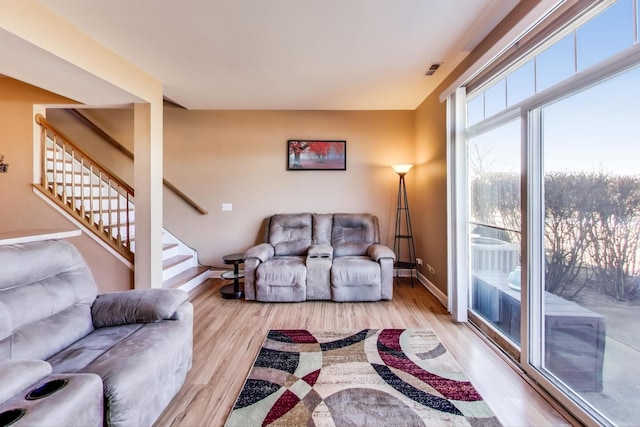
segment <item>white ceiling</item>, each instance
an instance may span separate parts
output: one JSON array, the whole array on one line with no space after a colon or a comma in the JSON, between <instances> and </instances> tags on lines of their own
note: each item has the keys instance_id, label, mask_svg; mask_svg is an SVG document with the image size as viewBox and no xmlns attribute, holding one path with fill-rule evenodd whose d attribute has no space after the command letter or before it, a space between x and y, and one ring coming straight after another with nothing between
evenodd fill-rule
<instances>
[{"instance_id":1,"label":"white ceiling","mask_svg":"<svg viewBox=\"0 0 640 427\"><path fill-rule=\"evenodd\" d=\"M517 4L517 0L136 0L38 0L43 4L113 51L163 82L165 97L189 109L414 109L495 25ZM423 75L432 62L444 62L443 66L431 78Z\"/></svg>"}]
</instances>

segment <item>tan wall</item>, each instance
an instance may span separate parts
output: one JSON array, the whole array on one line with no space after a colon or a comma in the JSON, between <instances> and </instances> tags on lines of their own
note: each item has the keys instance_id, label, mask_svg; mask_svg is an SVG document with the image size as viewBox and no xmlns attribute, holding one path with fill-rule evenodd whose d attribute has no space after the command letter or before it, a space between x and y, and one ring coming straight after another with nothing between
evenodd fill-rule
<instances>
[{"instance_id":1,"label":"tan wall","mask_svg":"<svg viewBox=\"0 0 640 427\"><path fill-rule=\"evenodd\" d=\"M406 180L415 179L411 183L415 189L415 203L410 199L412 220L415 224L416 252L418 257L424 257L424 264L430 263L436 270L435 276L427 272L426 265L419 269L442 293L447 294L447 271L448 265L447 246L447 154L446 103L439 103L439 95L458 78L524 17L539 4L540 0L521 1L509 14L465 59L415 111L415 160L417 167L413 176L408 175Z\"/></svg>"},{"instance_id":2,"label":"tan wall","mask_svg":"<svg viewBox=\"0 0 640 427\"><path fill-rule=\"evenodd\" d=\"M49 108L47 112L47 120L73 142L85 151L93 158L98 161L129 185L134 186L134 176L133 161L124 153L114 148L102 139L92 130L67 109ZM123 108L121 109L101 109L79 110L98 126L126 148L129 152L133 153L133 108Z\"/></svg>"},{"instance_id":3,"label":"tan wall","mask_svg":"<svg viewBox=\"0 0 640 427\"><path fill-rule=\"evenodd\" d=\"M275 213L294 212L369 212L379 216L383 241L392 246L396 204L397 176L389 166L396 163L411 162L413 157L414 114L409 111L191 111L168 107L164 111L164 177L208 211L209 215L201 215L166 188L164 192L164 224L168 230L198 251L201 263L212 266L223 266L221 256L242 251L259 241L263 219ZM343 139L347 141L347 171L286 171L286 140L297 139ZM102 155L108 166L124 177L131 173L132 163L118 155L102 153L106 144L92 141L91 133L74 122L67 113L48 111L48 117L72 139L81 138L83 147L92 154ZM130 147L130 116L126 110L93 110L88 114L123 145ZM221 203L232 203L232 212L221 211Z\"/></svg>"},{"instance_id":4,"label":"tan wall","mask_svg":"<svg viewBox=\"0 0 640 427\"><path fill-rule=\"evenodd\" d=\"M198 251L203 264L220 267L223 254L242 251L259 239L263 218L274 213L306 211L327 212L372 212L380 217L384 243L392 246L398 178L389 168L390 164L411 162L417 166L406 177L417 256L435 268L436 275L429 274L424 265L419 270L441 291L447 294L447 230L446 105L438 100L439 94L480 58L523 17L539 4L541 0L531 0L519 4L442 83L414 112L403 111L188 111L171 107L164 110L164 176L211 213L202 217L168 190L164 190L164 226ZM286 171L286 139L347 139L347 172ZM132 115L130 111L97 110L89 112L103 128L132 150ZM121 155L99 153L103 148L91 147L124 179L134 174ZM221 212L221 203L233 203L233 212Z\"/></svg>"},{"instance_id":5,"label":"tan wall","mask_svg":"<svg viewBox=\"0 0 640 427\"><path fill-rule=\"evenodd\" d=\"M413 113L409 111L363 112L359 111L187 111L169 107L165 111L164 159L165 177L210 212L206 217L199 214L165 190L165 224L168 229L198 250L202 263L220 267L222 255L243 251L259 240L262 220L271 214L289 212L369 212L379 216L384 243L393 245L397 176L388 165L410 161L413 155ZM345 139L347 143L347 171L286 171L287 139ZM233 203L233 212L221 212L221 203Z\"/></svg>"},{"instance_id":6,"label":"tan wall","mask_svg":"<svg viewBox=\"0 0 640 427\"><path fill-rule=\"evenodd\" d=\"M0 232L8 232L38 229L75 229L75 226L34 194L31 186L33 173L33 104L62 103L71 103L67 99L6 77L0 77L0 154L5 154L5 162L9 164L9 172L0 174ZM129 289L132 283L130 270L84 234L83 236L69 239L82 253L93 272L101 292Z\"/></svg>"},{"instance_id":7,"label":"tan wall","mask_svg":"<svg viewBox=\"0 0 640 427\"><path fill-rule=\"evenodd\" d=\"M416 251L417 256L423 259L424 264L418 270L443 293L447 294L447 191L446 105L439 102L438 97L434 94L425 100L415 113L415 148L416 152L415 159L416 167L407 175L406 180L411 181L412 189L419 189L410 193L413 197L409 200L414 228ZM429 273L426 267L427 263L435 268L436 275Z\"/></svg>"}]
</instances>

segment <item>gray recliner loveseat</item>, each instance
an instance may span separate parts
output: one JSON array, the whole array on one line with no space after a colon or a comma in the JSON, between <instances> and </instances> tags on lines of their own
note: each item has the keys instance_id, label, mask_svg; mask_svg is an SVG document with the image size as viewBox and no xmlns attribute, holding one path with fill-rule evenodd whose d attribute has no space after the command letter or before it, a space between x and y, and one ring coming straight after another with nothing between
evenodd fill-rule
<instances>
[{"instance_id":1,"label":"gray recliner loveseat","mask_svg":"<svg viewBox=\"0 0 640 427\"><path fill-rule=\"evenodd\" d=\"M14 426L148 426L153 424L181 387L192 364L193 308L185 292L172 289L135 290L98 295L96 285L89 269L76 248L66 241L48 241L0 246L0 418L2 426L17 418Z\"/></svg>"},{"instance_id":2,"label":"gray recliner loveseat","mask_svg":"<svg viewBox=\"0 0 640 427\"><path fill-rule=\"evenodd\" d=\"M264 243L249 248L244 254L244 277L245 299L269 302L290 302L310 300L356 301L392 300L393 288L393 269L395 254L389 247L380 244L378 217L368 214L332 214L298 213L294 214L276 214L267 219Z\"/></svg>"}]
</instances>

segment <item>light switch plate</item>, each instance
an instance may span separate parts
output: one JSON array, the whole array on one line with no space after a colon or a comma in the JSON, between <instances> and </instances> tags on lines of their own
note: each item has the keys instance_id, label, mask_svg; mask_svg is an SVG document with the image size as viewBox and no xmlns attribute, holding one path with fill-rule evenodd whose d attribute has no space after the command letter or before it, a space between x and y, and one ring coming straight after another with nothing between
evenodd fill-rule
<instances>
[{"instance_id":1,"label":"light switch plate","mask_svg":"<svg viewBox=\"0 0 640 427\"><path fill-rule=\"evenodd\" d=\"M232 203L222 203L221 210L224 211L232 211L233 207L232 208Z\"/></svg>"}]
</instances>

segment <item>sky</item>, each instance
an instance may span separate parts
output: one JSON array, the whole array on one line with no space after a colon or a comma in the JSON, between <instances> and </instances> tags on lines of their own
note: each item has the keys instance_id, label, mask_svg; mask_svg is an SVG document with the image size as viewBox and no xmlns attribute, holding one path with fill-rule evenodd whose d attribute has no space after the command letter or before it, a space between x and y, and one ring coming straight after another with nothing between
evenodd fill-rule
<instances>
[{"instance_id":1,"label":"sky","mask_svg":"<svg viewBox=\"0 0 640 427\"><path fill-rule=\"evenodd\" d=\"M545 172L566 171L606 172L616 174L640 175L640 79L640 65L594 86L542 107L543 119L544 162ZM510 106L565 79L598 63L603 60L632 46L634 42L633 1L640 10L640 0L620 0L604 12L560 40L528 62L494 86L486 90L484 97L470 101L468 112L470 124L479 121L483 115L487 117ZM520 168L520 136L519 121L515 121L472 140L483 145L493 158L490 162L494 170L517 172ZM639 21L635 27L640 27Z\"/></svg>"},{"instance_id":2,"label":"sky","mask_svg":"<svg viewBox=\"0 0 640 427\"><path fill-rule=\"evenodd\" d=\"M604 172L622 175L640 175L640 66L603 83L543 108L544 148L544 162L545 171L569 171Z\"/></svg>"}]
</instances>

